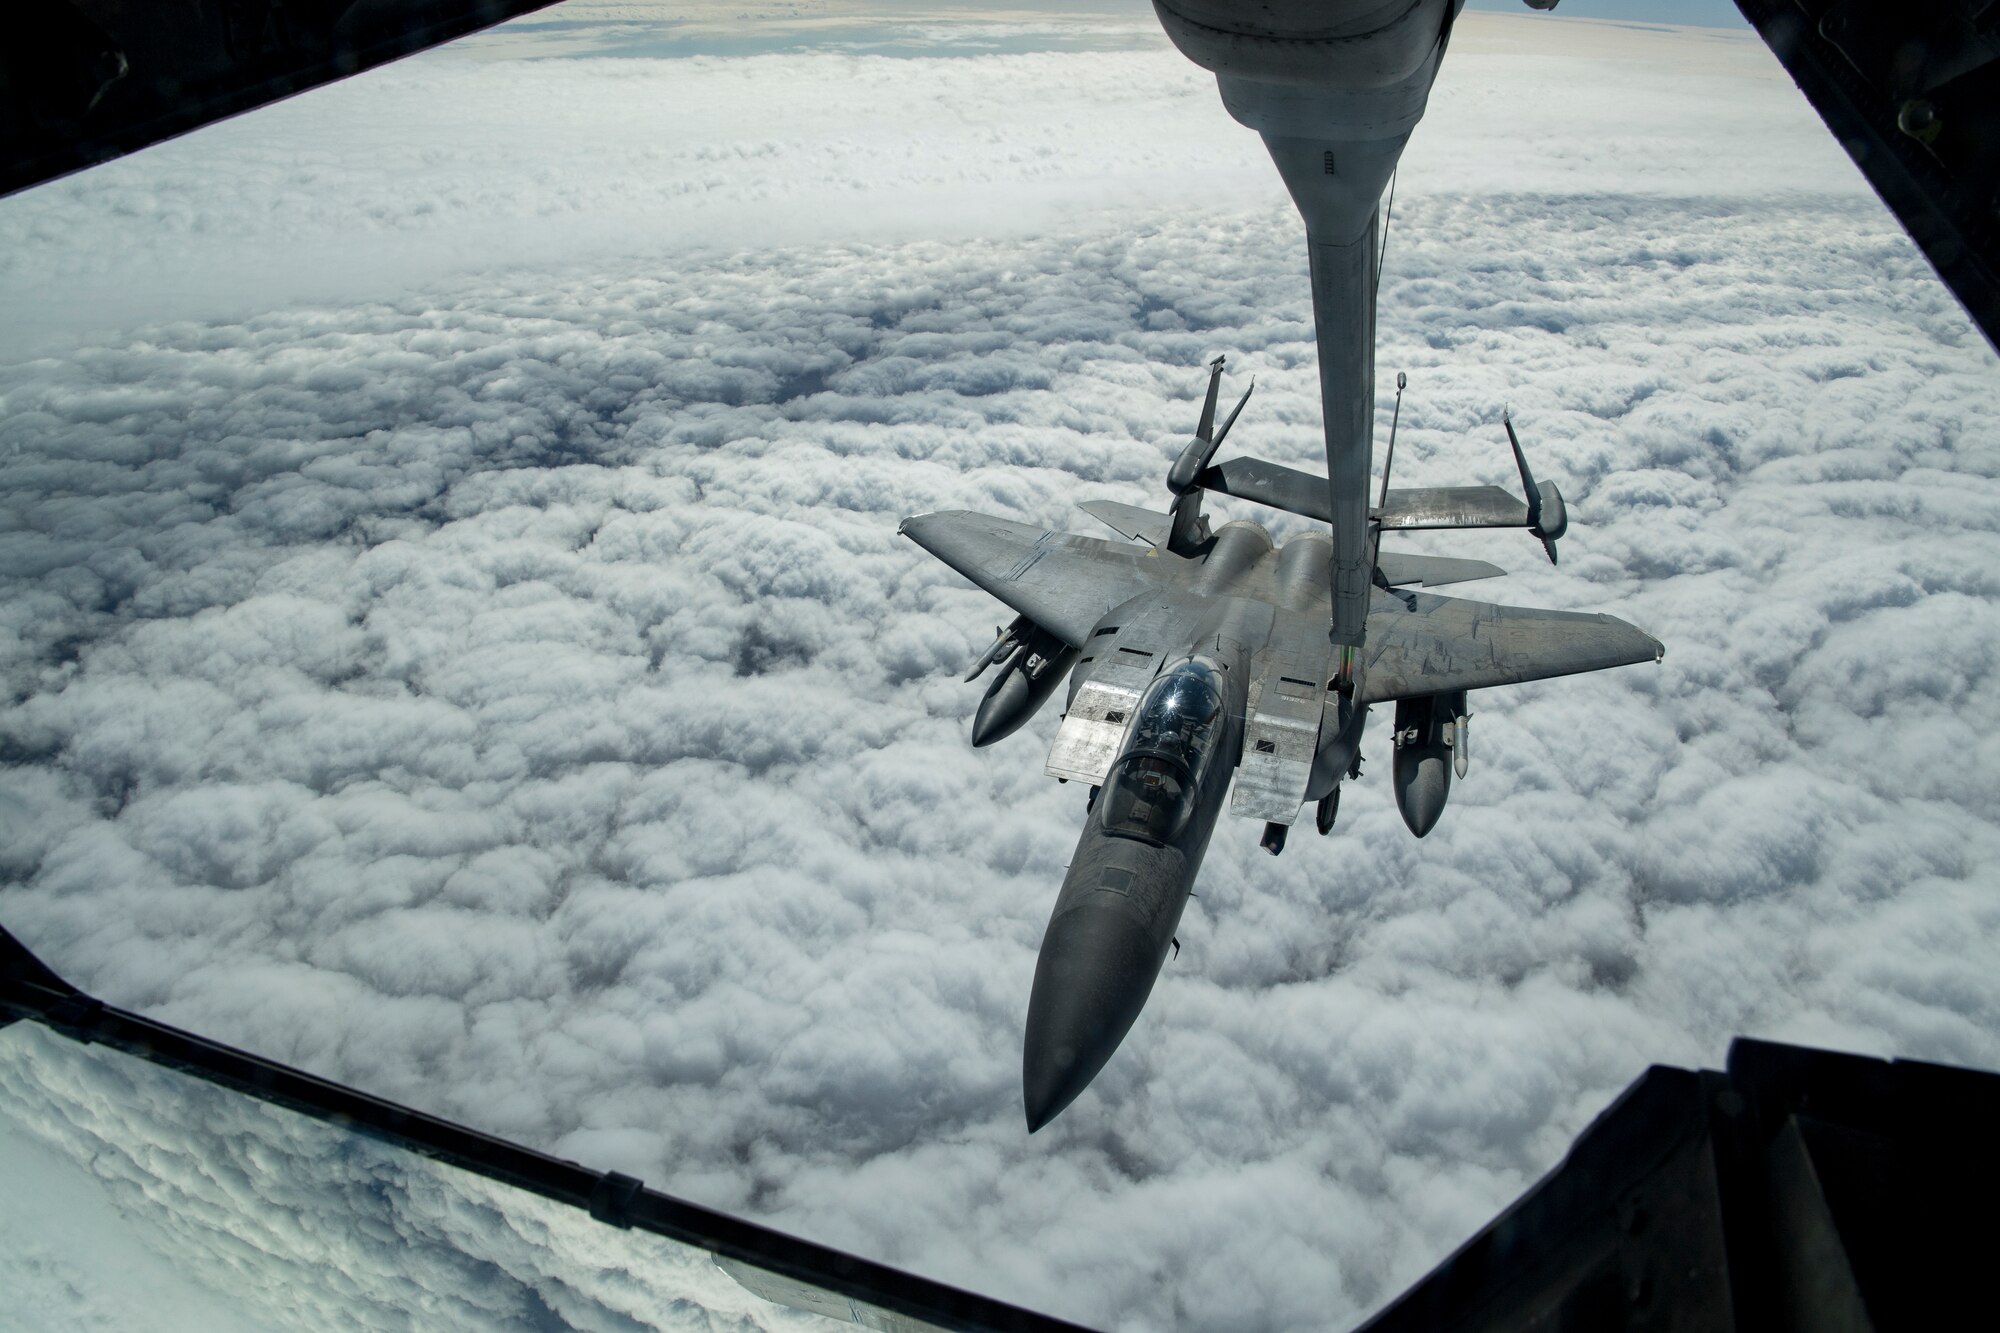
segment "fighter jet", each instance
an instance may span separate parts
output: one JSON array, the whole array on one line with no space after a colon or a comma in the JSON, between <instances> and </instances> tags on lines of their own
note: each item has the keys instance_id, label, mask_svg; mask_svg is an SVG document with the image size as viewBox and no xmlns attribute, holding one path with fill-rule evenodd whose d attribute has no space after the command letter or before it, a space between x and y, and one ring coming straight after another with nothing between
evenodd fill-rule
<instances>
[{"instance_id":1,"label":"fighter jet","mask_svg":"<svg viewBox=\"0 0 2000 1333\"><path fill-rule=\"evenodd\" d=\"M907 518L900 531L1019 614L974 664L969 680L1000 664L973 720L972 744L986 746L1020 728L1069 676L1068 702L1045 766L1049 776L1090 786L1085 822L1040 951L1029 1007L1024 1055L1024 1103L1031 1132L1055 1117L1096 1076L1134 1023L1160 972L1226 797L1231 813L1263 822L1262 846L1276 855L1308 803L1322 835L1334 826L1342 779L1359 775L1361 739L1372 705L1395 704L1391 785L1406 825L1421 838L1437 823L1454 778L1466 774L1470 690L1659 659L1661 644L1613 616L1489 605L1414 590L1503 574L1485 561L1373 551L1371 603L1358 656L1330 642L1335 541L1311 529L1278 546L1262 524L1237 520L1212 530L1201 499L1212 491L1326 521L1326 479L1251 457L1211 463L1237 416L1212 431L1222 361L1215 362L1197 430L1166 476L1173 506L1162 513L1101 499L1081 505L1128 541L1053 532L962 510ZM1385 483L1368 519L1370 542L1395 529L1524 527L1553 548L1567 527L1559 491L1532 478L1510 419L1505 422L1527 500L1496 487L1392 489Z\"/></svg>"},{"instance_id":2,"label":"fighter jet","mask_svg":"<svg viewBox=\"0 0 2000 1333\"><path fill-rule=\"evenodd\" d=\"M901 532L1018 613L975 664L969 680L1001 664L973 719L972 744L985 746L1017 729L1069 678L1068 700L1045 771L1090 786L1085 823L1041 948L1029 1004L1023 1071L1027 1127L1038 1130L1083 1092L1132 1027L1160 972L1226 797L1232 813L1263 822L1262 846L1275 855L1307 803L1322 835L1333 827L1342 779L1359 776L1361 739L1371 706L1395 704L1392 786L1406 825L1420 838L1436 825L1454 777L1466 774L1470 690L1659 659L1662 645L1630 624L1607 616L1495 606L1412 590L1502 574L1486 562L1383 552L1385 531L1519 526L1539 538L1552 562L1568 522L1560 490L1533 477L1509 415L1502 422L1523 485L1520 500L1498 486L1393 490L1388 483L1404 378L1400 376L1379 494L1371 506L1378 222L1382 196L1424 107L1461 0L1154 0L1173 43L1216 75L1225 108L1261 135L1306 224L1328 470L1324 477L1252 458L1213 462L1250 394L1214 429L1223 362L1213 362L1198 426L1167 472L1171 507L1162 513L1098 499L1081 505L1127 543L1040 530L1001 518L953 511L905 519ZM1208 492L1236 497L1326 523L1277 546L1263 525L1237 520L1212 530L1201 501Z\"/></svg>"}]
</instances>

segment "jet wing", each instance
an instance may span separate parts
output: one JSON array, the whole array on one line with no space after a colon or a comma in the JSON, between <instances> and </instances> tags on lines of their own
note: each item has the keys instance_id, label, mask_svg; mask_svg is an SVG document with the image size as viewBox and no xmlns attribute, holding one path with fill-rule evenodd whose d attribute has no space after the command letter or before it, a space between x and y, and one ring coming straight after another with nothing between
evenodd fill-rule
<instances>
[{"instance_id":1,"label":"jet wing","mask_svg":"<svg viewBox=\"0 0 2000 1333\"><path fill-rule=\"evenodd\" d=\"M1163 546L1167 544L1173 521L1172 513L1162 513L1109 500L1094 500L1079 503L1079 507L1124 536L1154 546Z\"/></svg>"},{"instance_id":2,"label":"jet wing","mask_svg":"<svg viewBox=\"0 0 2000 1333\"><path fill-rule=\"evenodd\" d=\"M1377 594L1367 624L1362 703L1376 703L1452 690L1481 688L1572 674L1661 659L1665 650L1658 641L1626 622L1607 615L1502 606L1420 593Z\"/></svg>"},{"instance_id":3,"label":"jet wing","mask_svg":"<svg viewBox=\"0 0 2000 1333\"><path fill-rule=\"evenodd\" d=\"M1377 564L1385 582L1391 586L1418 584L1429 587L1506 575L1506 570L1487 562L1470 559L1380 552Z\"/></svg>"},{"instance_id":4,"label":"jet wing","mask_svg":"<svg viewBox=\"0 0 2000 1333\"><path fill-rule=\"evenodd\" d=\"M942 511L906 519L899 530L953 569L1073 647L1082 647L1101 618L1110 610L1145 592L1181 586L1189 563L1173 555L1087 537L1054 532L968 511Z\"/></svg>"}]
</instances>

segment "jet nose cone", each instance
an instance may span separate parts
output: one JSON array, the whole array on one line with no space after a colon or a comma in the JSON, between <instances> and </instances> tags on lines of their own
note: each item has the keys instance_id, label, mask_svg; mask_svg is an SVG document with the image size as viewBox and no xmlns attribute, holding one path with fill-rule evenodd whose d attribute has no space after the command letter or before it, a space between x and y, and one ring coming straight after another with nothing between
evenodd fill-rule
<instances>
[{"instance_id":1,"label":"jet nose cone","mask_svg":"<svg viewBox=\"0 0 2000 1333\"><path fill-rule=\"evenodd\" d=\"M1082 1090L1082 1084L1072 1088L1065 1086L1062 1069L1051 1061L1030 1061L1024 1066L1024 1108L1028 1132L1032 1134L1054 1119Z\"/></svg>"},{"instance_id":2,"label":"jet nose cone","mask_svg":"<svg viewBox=\"0 0 2000 1333\"><path fill-rule=\"evenodd\" d=\"M1130 912L1118 906L1085 903L1052 920L1041 950L1031 995L1024 1047L1023 1076L1024 1107L1029 1132L1037 1131L1074 1101L1107 1063L1141 1011L1163 962L1164 944L1156 948L1148 932Z\"/></svg>"}]
</instances>

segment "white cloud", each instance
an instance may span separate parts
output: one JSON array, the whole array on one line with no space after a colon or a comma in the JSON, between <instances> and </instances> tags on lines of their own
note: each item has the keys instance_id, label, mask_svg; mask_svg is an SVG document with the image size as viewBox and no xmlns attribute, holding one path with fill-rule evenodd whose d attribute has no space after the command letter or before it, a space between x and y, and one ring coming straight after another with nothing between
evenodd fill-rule
<instances>
[{"instance_id":1,"label":"white cloud","mask_svg":"<svg viewBox=\"0 0 2000 1333\"><path fill-rule=\"evenodd\" d=\"M1036 47L1078 24L1100 34L1104 49L899 58L802 48L828 33L731 8L725 19L775 43L764 54L659 60L594 55L595 50L644 50L629 23L568 4L482 38L371 72L17 197L0 207L0 356L68 350L82 333L123 332L142 319L240 317L298 300L352 303L478 266L584 264L647 253L658 272L679 271L699 252L827 240L1022 235L1132 223L1158 209L1197 214L1284 201L1282 188L1254 138L1220 111L1213 79L1172 51L1144 6L1106 17L1069 15L1013 27ZM1404 197L1491 191L1766 197L1788 191L1866 196L1866 187L1762 46L1747 33L1634 31L1610 25L1473 14L1459 24L1448 67L1405 162ZM974 50L967 24L942 19L893 49ZM497 58L566 52L586 32L605 42L576 58ZM1185 273L1175 292L1200 293L1204 275Z\"/></svg>"},{"instance_id":2,"label":"white cloud","mask_svg":"<svg viewBox=\"0 0 2000 1333\"><path fill-rule=\"evenodd\" d=\"M1195 71L1161 50L916 62L805 54L685 61L416 61L5 204L0 229L37 255L0 274L12 311L67 283L124 331L1 368L4 920L60 968L110 999L502 1133L954 1281L1100 1324L1296 1327L1351 1319L1391 1297L1556 1160L1572 1135L1648 1062L1716 1063L1735 1032L1989 1066L2000 1062L1992 809L2000 752L1961 721L1995 683L1994 359L1769 62L1745 37L1591 36L1667 46L1520 54L1501 22L1462 32L1399 191L1382 311L1383 368L1411 371L1397 458L1405 482L1508 481L1501 402L1576 518L1557 570L1516 534L1428 543L1518 570L1474 595L1624 614L1669 645L1665 664L1479 696L1470 775L1430 839L1407 838L1376 763L1345 797L1340 835L1265 858L1248 826L1220 831L1172 963L1139 1027L1084 1101L1031 1141L1019 1123L1019 1039L1035 948L1080 816L1081 794L1040 776L1053 716L988 752L964 745L977 690L956 679L1002 611L893 533L903 514L966 506L1085 531L1084 494L1152 503L1216 351L1260 386L1231 443L1297 465L1318 453L1317 398L1297 227L1257 149ZM358 275L354 300L272 307L281 254L351 253L364 234L409 247L397 279ZM242 258L193 318L156 323L170 253L202 285ZM1542 121L1517 129L1523 71L1548 81ZM458 255L502 233L493 270L467 276Z\"/></svg>"},{"instance_id":3,"label":"white cloud","mask_svg":"<svg viewBox=\"0 0 2000 1333\"><path fill-rule=\"evenodd\" d=\"M0 1214L8 1243L0 1258L10 1297L0 1325L35 1330L241 1329L561 1329L613 1333L649 1328L703 1331L803 1328L816 1322L759 1301L715 1268L706 1253L641 1232L612 1230L572 1210L102 1050L70 1046L21 1026L0 1037L8 1058L0 1067L0 1161L8 1165L10 1186L34 1190L35 1215Z\"/></svg>"}]
</instances>

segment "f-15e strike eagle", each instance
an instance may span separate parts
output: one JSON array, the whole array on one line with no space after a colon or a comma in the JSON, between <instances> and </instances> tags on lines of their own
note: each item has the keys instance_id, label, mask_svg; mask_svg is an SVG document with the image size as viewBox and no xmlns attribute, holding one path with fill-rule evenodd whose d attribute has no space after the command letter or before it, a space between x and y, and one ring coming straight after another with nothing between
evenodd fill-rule
<instances>
[{"instance_id":1,"label":"f-15e strike eagle","mask_svg":"<svg viewBox=\"0 0 2000 1333\"><path fill-rule=\"evenodd\" d=\"M1332 828L1342 779L1359 775L1360 740L1372 705L1395 704L1392 784L1404 821L1419 838L1431 830L1466 759L1469 690L1659 659L1661 644L1612 616L1503 607L1412 590L1502 574L1489 563L1382 551L1382 534L1401 529L1521 527L1540 538L1552 562L1568 521L1560 491L1533 478L1510 419L1502 418L1524 488L1521 499L1498 487L1392 490L1393 421L1380 491L1371 505L1378 204L1426 99L1462 0L1155 0L1156 13L1181 52L1216 74L1226 109L1261 135L1306 223L1325 430L1327 477L1248 458L1213 461L1250 394L1214 429L1223 361L1214 361L1198 426L1167 474L1172 507L1161 513L1102 500L1081 505L1130 542L1063 534L961 511L908 518L902 533L1019 613L972 669L1001 666L974 719L972 743L985 746L1019 728L1070 675L1068 702L1045 770L1091 787L1085 824L1041 948L1029 1006L1024 1056L1024 1108L1031 1133L1064 1109L1099 1072L1132 1026L1160 971L1226 796L1232 813L1263 822L1263 846L1276 855L1306 803L1322 835ZM1262 525L1237 520L1212 531L1201 502L1212 491L1326 522L1278 547Z\"/></svg>"}]
</instances>

